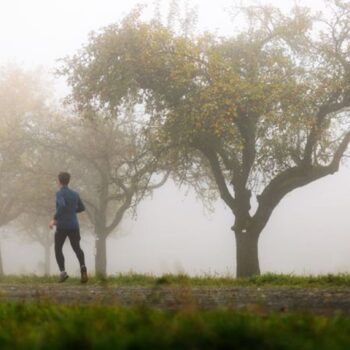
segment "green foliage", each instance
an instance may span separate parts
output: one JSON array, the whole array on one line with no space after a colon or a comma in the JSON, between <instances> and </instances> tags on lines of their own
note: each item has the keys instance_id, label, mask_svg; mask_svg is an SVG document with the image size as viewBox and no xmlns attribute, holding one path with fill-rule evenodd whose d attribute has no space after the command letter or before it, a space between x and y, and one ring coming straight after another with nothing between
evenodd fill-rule
<instances>
[{"instance_id":1,"label":"green foliage","mask_svg":"<svg viewBox=\"0 0 350 350\"><path fill-rule=\"evenodd\" d=\"M73 89L72 100L80 109L119 109L130 99L144 105L151 120L152 128L149 132L153 142L173 147L168 155L179 180L191 183L202 195L204 191L213 191L215 185L207 185L211 182L218 186L223 197L223 186L212 172L221 173L227 187L232 184L235 192L242 183L251 190L258 191L272 179L289 168L300 166L303 159L312 157L307 166L327 165L332 159L342 136L348 130L349 122L347 115L341 114L342 109L350 104L350 83L349 78L350 64L346 50L349 40L346 24L350 16L350 10L334 4L334 16L318 31L319 24L308 8L296 7L287 15L278 9L270 6L241 7L239 12L247 17L248 28L242 27L238 34L223 38L208 33L190 37L185 36L161 24L142 21L140 10L134 11L121 22L92 35L87 46L74 57L67 58L61 72L66 75ZM208 162L209 153L218 158L216 170L212 162ZM172 11L176 13L177 1L172 4ZM311 155L306 146L312 144Z\"/></svg>"},{"instance_id":2,"label":"green foliage","mask_svg":"<svg viewBox=\"0 0 350 350\"><path fill-rule=\"evenodd\" d=\"M350 345L350 322L348 318L336 317L330 318L318 316L291 314L276 314L265 316L236 312L227 310L205 311L188 310L177 312L167 312L145 308L127 308L100 306L66 306L50 304L30 304L12 303L10 304L0 304L0 348L5 349L135 349L224 349L232 348L247 349L318 349L347 349Z\"/></svg>"}]
</instances>

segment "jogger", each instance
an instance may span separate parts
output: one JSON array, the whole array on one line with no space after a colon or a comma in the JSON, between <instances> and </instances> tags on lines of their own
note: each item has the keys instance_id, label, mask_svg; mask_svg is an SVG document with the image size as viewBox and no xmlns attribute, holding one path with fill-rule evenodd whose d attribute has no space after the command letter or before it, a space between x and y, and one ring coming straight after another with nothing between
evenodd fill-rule
<instances>
[{"instance_id":1,"label":"jogger","mask_svg":"<svg viewBox=\"0 0 350 350\"><path fill-rule=\"evenodd\" d=\"M65 270L65 259L62 251L63 245L68 236L72 247L79 261L81 273L81 282L83 283L87 282L87 270L86 270L84 253L80 246L80 232L78 219L76 214L85 211L84 205L80 198L79 194L68 187L70 179L70 174L66 172L61 172L58 176L59 189L56 194L56 212L52 221L50 222L49 227L52 228L56 225L55 242L55 252L56 258L60 271L60 278L59 282L64 282L68 277L68 276Z\"/></svg>"}]
</instances>

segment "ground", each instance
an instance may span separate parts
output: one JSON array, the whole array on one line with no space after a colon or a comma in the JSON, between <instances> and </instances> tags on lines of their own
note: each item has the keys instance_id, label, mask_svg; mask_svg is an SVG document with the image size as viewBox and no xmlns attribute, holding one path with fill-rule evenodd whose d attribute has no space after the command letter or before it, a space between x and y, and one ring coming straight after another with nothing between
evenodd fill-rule
<instances>
[{"instance_id":1,"label":"ground","mask_svg":"<svg viewBox=\"0 0 350 350\"><path fill-rule=\"evenodd\" d=\"M65 304L101 304L127 306L134 306L145 305L162 309L175 310L191 307L206 310L220 308L226 308L236 310L255 310L261 312L308 312L325 315L335 315L340 313L350 317L350 288L347 279L343 278L343 285L339 283L334 285L330 282L324 285L317 284L309 286L304 283L293 285L274 285L270 283L239 285L230 285L228 280L223 284L215 285L212 281L205 285L191 280L187 283L172 283L166 280L158 279L158 283L140 281L138 286L131 283L118 284L114 283L89 283L85 285L80 285L78 280L74 280L69 283L59 284L53 279L45 283L27 281L26 283L6 281L0 284L0 301L51 302Z\"/></svg>"}]
</instances>

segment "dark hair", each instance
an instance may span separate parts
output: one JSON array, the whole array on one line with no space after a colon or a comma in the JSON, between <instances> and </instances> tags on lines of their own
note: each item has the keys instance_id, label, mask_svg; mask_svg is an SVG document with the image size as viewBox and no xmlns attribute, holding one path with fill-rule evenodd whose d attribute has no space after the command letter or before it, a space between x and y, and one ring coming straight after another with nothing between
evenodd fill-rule
<instances>
[{"instance_id":1,"label":"dark hair","mask_svg":"<svg viewBox=\"0 0 350 350\"><path fill-rule=\"evenodd\" d=\"M67 186L69 184L71 176L68 172L60 172L58 176L58 179L61 185Z\"/></svg>"}]
</instances>

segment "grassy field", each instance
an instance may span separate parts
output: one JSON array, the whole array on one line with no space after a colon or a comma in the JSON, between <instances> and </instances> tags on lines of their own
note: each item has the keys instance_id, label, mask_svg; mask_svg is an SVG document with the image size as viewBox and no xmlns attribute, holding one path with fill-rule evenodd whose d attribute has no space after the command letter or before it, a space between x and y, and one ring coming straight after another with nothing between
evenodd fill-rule
<instances>
[{"instance_id":1,"label":"grassy field","mask_svg":"<svg viewBox=\"0 0 350 350\"><path fill-rule=\"evenodd\" d=\"M0 349L160 349L256 349L325 350L350 349L350 319L341 314L329 317L324 316L289 312L268 313L259 308L248 309L244 312L230 309L219 309L208 311L200 310L190 304L179 311L168 311L150 308L146 306L128 307L99 305L98 301L85 305L72 305L56 304L46 300L37 302L0 302ZM283 286L295 288L350 287L350 275L302 276L267 274L246 279L239 279L209 276L199 278L191 278L185 275L165 275L161 277L129 274L109 277L105 279L91 278L90 285L136 286L152 287L157 286L211 286L216 287L239 286L264 287ZM5 276L0 279L0 283L28 285L57 283L57 277L19 276ZM78 278L71 278L66 283L72 286L80 284Z\"/></svg>"},{"instance_id":2,"label":"grassy field","mask_svg":"<svg viewBox=\"0 0 350 350\"><path fill-rule=\"evenodd\" d=\"M350 287L350 274L346 274L311 276L281 275L275 274L266 274L249 278L242 278L238 279L231 277L210 276L196 277L190 277L186 275L165 275L158 277L150 275L128 274L109 276L107 279L91 277L89 283L95 285L111 285L134 286L176 286L180 285L191 286L211 286L215 287L226 286L248 286L269 287L276 286L299 287L314 287L318 288L323 287ZM0 283L17 283L21 284L52 283L57 283L57 276L44 277L32 275L27 276L4 276L0 277ZM80 280L76 277L71 277L64 283L69 284L78 284Z\"/></svg>"},{"instance_id":3,"label":"grassy field","mask_svg":"<svg viewBox=\"0 0 350 350\"><path fill-rule=\"evenodd\" d=\"M330 318L318 316L291 314L260 315L222 310L202 312L190 310L185 310L178 312L170 312L141 308L124 308L100 306L66 306L50 304L32 304L6 303L0 305L0 349L7 349L289 349L293 350L314 349L350 349L350 320L339 316Z\"/></svg>"}]
</instances>

